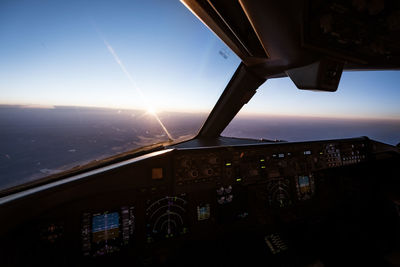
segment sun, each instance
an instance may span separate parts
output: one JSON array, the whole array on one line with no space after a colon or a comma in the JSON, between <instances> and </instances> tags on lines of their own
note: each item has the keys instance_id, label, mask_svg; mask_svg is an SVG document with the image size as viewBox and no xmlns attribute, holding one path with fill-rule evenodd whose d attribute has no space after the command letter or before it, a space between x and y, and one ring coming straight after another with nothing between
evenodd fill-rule
<instances>
[{"instance_id":1,"label":"sun","mask_svg":"<svg viewBox=\"0 0 400 267\"><path fill-rule=\"evenodd\" d=\"M156 115L157 113L156 109L152 107L148 107L147 109L147 113L151 114L152 115Z\"/></svg>"}]
</instances>

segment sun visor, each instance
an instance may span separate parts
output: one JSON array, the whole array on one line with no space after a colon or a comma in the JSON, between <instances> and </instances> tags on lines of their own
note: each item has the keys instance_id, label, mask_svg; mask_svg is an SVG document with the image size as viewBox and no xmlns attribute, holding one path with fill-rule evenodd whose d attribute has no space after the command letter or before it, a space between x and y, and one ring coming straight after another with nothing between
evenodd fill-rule
<instances>
[{"instance_id":1,"label":"sun visor","mask_svg":"<svg viewBox=\"0 0 400 267\"><path fill-rule=\"evenodd\" d=\"M239 57L247 65L253 65L265 62L268 58L268 56L256 34L250 22L238 1L226 0L181 0L182 3L208 27Z\"/></svg>"},{"instance_id":2,"label":"sun visor","mask_svg":"<svg viewBox=\"0 0 400 267\"><path fill-rule=\"evenodd\" d=\"M312 64L297 68L291 69L286 71L287 76L293 81L298 89L306 90L325 91L333 92L337 90L338 86L343 70L343 62L334 61L329 59L324 59L319 61Z\"/></svg>"}]
</instances>

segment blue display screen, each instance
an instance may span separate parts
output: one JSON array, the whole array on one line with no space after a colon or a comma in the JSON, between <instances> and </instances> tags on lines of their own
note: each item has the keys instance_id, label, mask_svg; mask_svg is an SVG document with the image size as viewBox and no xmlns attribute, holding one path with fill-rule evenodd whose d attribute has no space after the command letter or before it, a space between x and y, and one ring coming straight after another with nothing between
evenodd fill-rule
<instances>
[{"instance_id":1,"label":"blue display screen","mask_svg":"<svg viewBox=\"0 0 400 267\"><path fill-rule=\"evenodd\" d=\"M299 176L298 179L300 188L301 187L308 187L310 185L309 181L309 177L307 176Z\"/></svg>"},{"instance_id":2,"label":"blue display screen","mask_svg":"<svg viewBox=\"0 0 400 267\"><path fill-rule=\"evenodd\" d=\"M118 212L115 212L111 213L107 213L99 215L93 216L92 223L92 232L94 233L102 231L106 231L112 229L118 228L119 226L119 214Z\"/></svg>"}]
</instances>

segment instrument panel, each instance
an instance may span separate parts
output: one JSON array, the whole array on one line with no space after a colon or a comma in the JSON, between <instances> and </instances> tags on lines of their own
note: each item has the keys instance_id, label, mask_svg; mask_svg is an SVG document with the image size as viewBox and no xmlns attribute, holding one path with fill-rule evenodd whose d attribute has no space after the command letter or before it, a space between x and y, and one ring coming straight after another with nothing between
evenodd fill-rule
<instances>
[{"instance_id":1,"label":"instrument panel","mask_svg":"<svg viewBox=\"0 0 400 267\"><path fill-rule=\"evenodd\" d=\"M106 211L98 213L91 213L85 212L82 216L81 238L82 240L82 251L84 256L99 257L107 254L111 254L120 251L122 246L126 246L133 242L135 226L135 211L134 207L121 207L120 210L110 212Z\"/></svg>"},{"instance_id":2,"label":"instrument panel","mask_svg":"<svg viewBox=\"0 0 400 267\"><path fill-rule=\"evenodd\" d=\"M58 246L64 249L54 254L59 259L59 253L69 253L74 262L82 260L100 262L115 256L133 257L141 263L154 260L154 251L166 254L184 245L187 240L212 240L219 236L227 236L243 231L259 231L263 234L275 236L274 229L320 216L336 205L341 198L346 195L346 182L353 191L354 184L350 181L354 179L353 166L357 169L356 177L366 175L368 162L373 161L374 142L366 138L294 143L275 143L218 147L188 148L176 147L166 153L148 157L136 162L120 165L116 168L101 172L85 179L78 185L65 185L63 200L55 201L53 209L49 207L38 216L30 220L25 231L16 234L17 238L29 238L33 240L30 248L52 251Z\"/></svg>"},{"instance_id":3,"label":"instrument panel","mask_svg":"<svg viewBox=\"0 0 400 267\"><path fill-rule=\"evenodd\" d=\"M185 194L180 194L182 195L172 197L168 196L158 199L154 202L148 201L146 211L146 242L149 243L158 242L156 241L160 240L172 238L187 233L186 218L187 201L185 199Z\"/></svg>"}]
</instances>

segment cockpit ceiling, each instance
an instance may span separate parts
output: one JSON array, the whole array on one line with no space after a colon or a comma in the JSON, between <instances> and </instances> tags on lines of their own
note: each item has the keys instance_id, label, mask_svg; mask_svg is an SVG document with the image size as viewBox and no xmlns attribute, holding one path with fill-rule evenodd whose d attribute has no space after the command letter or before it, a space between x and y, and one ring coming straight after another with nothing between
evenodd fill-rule
<instances>
[{"instance_id":1,"label":"cockpit ceiling","mask_svg":"<svg viewBox=\"0 0 400 267\"><path fill-rule=\"evenodd\" d=\"M251 23L248 19L241 6L239 1L223 0L216 1L208 0L181 0L205 25L206 25L220 38L245 62L246 62L250 65L258 64L266 61L268 57L267 53L255 32Z\"/></svg>"},{"instance_id":2,"label":"cockpit ceiling","mask_svg":"<svg viewBox=\"0 0 400 267\"><path fill-rule=\"evenodd\" d=\"M400 2L393 0L367 1L329 0L324 1L316 0L251 1L247 0L230 1L226 0L182 0L182 2L233 50L247 66L252 68L258 74L265 77L269 77L283 73L290 69L302 67L327 58L344 63L344 69L398 69L400 65Z\"/></svg>"}]
</instances>

